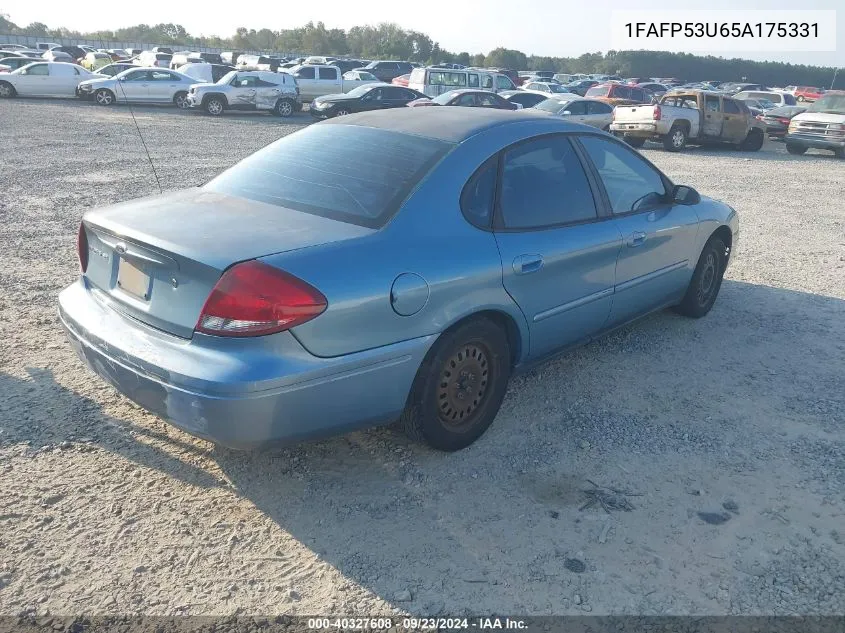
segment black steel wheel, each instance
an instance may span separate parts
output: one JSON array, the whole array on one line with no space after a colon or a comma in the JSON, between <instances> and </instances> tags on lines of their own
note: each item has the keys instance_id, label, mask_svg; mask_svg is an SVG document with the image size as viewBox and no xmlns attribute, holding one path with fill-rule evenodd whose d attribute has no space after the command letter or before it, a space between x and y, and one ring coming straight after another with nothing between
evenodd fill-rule
<instances>
[{"instance_id":1,"label":"black steel wheel","mask_svg":"<svg viewBox=\"0 0 845 633\"><path fill-rule=\"evenodd\" d=\"M713 236L707 243L702 252L685 295L680 304L676 307L676 311L685 316L696 318L704 317L711 309L720 289L727 262L728 252L725 244L720 238Z\"/></svg>"},{"instance_id":2,"label":"black steel wheel","mask_svg":"<svg viewBox=\"0 0 845 633\"><path fill-rule=\"evenodd\" d=\"M417 373L400 424L409 436L439 450L454 451L467 447L480 437L494 420L505 394L511 366L507 335L499 324L484 316L467 320L444 332L426 356Z\"/></svg>"}]
</instances>

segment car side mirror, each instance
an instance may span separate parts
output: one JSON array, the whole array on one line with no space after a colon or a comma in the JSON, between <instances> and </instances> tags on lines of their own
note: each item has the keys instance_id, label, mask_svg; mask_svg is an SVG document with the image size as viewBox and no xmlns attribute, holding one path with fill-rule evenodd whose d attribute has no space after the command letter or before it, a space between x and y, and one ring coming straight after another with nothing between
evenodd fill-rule
<instances>
[{"instance_id":1,"label":"car side mirror","mask_svg":"<svg viewBox=\"0 0 845 633\"><path fill-rule=\"evenodd\" d=\"M692 187L684 185L676 185L672 192L672 199L676 204L685 205L693 205L698 203L702 200L700 194Z\"/></svg>"},{"instance_id":2,"label":"car side mirror","mask_svg":"<svg viewBox=\"0 0 845 633\"><path fill-rule=\"evenodd\" d=\"M565 110L560 114L565 115L571 115L572 113L572 112L568 110Z\"/></svg>"},{"instance_id":3,"label":"car side mirror","mask_svg":"<svg viewBox=\"0 0 845 633\"><path fill-rule=\"evenodd\" d=\"M523 109L524 107L523 105L519 103L515 103L517 111L518 110Z\"/></svg>"},{"instance_id":4,"label":"car side mirror","mask_svg":"<svg viewBox=\"0 0 845 633\"><path fill-rule=\"evenodd\" d=\"M20 73L21 75L25 75L29 72L28 71L24 69L25 70L21 70Z\"/></svg>"}]
</instances>

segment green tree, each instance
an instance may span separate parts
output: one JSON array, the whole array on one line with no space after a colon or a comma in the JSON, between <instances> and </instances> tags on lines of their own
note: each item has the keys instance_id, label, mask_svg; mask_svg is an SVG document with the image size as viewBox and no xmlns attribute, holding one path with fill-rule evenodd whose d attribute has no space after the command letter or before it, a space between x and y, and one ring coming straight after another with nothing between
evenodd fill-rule
<instances>
[{"instance_id":1,"label":"green tree","mask_svg":"<svg viewBox=\"0 0 845 633\"><path fill-rule=\"evenodd\" d=\"M527 56L521 51L499 47L489 52L485 59L485 65L489 67L501 67L518 70L526 68L528 64Z\"/></svg>"}]
</instances>

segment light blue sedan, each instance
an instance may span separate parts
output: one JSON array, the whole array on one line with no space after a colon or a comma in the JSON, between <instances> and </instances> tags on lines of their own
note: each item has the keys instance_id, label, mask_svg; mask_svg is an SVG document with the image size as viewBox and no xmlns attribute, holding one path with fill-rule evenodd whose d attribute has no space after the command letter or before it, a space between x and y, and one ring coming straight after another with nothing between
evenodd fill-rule
<instances>
[{"instance_id":1,"label":"light blue sedan","mask_svg":"<svg viewBox=\"0 0 845 633\"><path fill-rule=\"evenodd\" d=\"M670 307L693 318L710 312L738 237L738 218L733 208L675 184L635 150L603 132L539 113L472 108L406 108L352 115L316 124L276 141L199 188L160 195L88 211L79 229L80 277L58 297L61 320L75 349L94 371L135 402L191 434L237 449L297 441L397 421L414 437L450 452L468 446L482 435L498 413L510 375L655 310Z\"/></svg>"}]
</instances>

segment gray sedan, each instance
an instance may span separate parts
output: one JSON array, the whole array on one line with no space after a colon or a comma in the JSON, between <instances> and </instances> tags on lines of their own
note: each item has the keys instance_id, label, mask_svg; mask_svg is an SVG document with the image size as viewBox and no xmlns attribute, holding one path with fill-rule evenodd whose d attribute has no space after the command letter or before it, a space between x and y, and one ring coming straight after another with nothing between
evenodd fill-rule
<instances>
[{"instance_id":1,"label":"gray sedan","mask_svg":"<svg viewBox=\"0 0 845 633\"><path fill-rule=\"evenodd\" d=\"M119 73L113 77L80 82L78 91L81 97L92 97L98 105L108 106L118 102L149 103L172 103L181 109L188 109L188 105L186 99L190 86L197 83L196 79L172 70L153 68L135 68Z\"/></svg>"}]
</instances>

